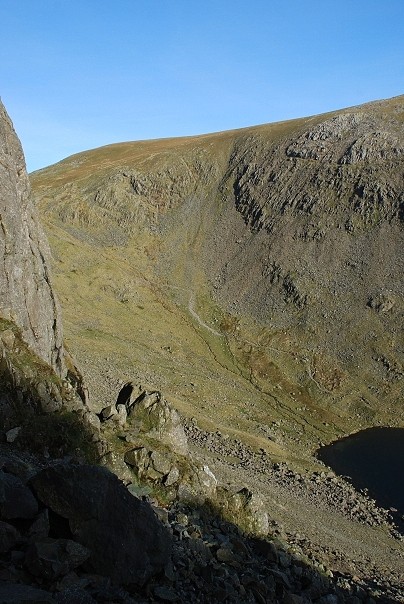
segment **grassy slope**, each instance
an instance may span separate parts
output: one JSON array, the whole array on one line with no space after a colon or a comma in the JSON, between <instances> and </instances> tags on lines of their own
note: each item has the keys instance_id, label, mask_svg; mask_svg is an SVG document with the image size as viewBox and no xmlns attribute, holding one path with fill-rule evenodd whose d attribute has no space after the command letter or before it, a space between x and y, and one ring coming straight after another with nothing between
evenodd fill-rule
<instances>
[{"instance_id":1,"label":"grassy slope","mask_svg":"<svg viewBox=\"0 0 404 604\"><path fill-rule=\"evenodd\" d=\"M214 193L218 180L224 173L235 139L257 134L269 140L276 140L309 122L316 123L319 117L225 133L191 138L118 144L79 154L31 176L55 259L55 279L63 310L67 343L77 358L90 385L93 406L97 409L113 401L120 383L131 379L146 387L157 388L186 415L196 417L203 426L237 435L256 446L263 446L275 457L310 463L307 455L319 443L372 422L376 419L347 414L342 406L338 409L338 399L348 396L352 384L347 379L343 391L333 396L312 378L307 362L307 351L300 345L304 334L294 331L268 328L247 317L234 317L220 309L211 299L203 270L194 261L214 222L222 201ZM146 220L129 233L122 246L104 244L99 229L115 229L110 207L100 217L97 207L91 201L100 181L119 170L156 171L164 174L195 157L210 160L203 208L191 193L186 200L189 215L199 218L179 226L175 222L187 213L177 214L175 208L165 215L162 230ZM324 373L332 372L325 359L317 359ZM78 209L72 218L62 212L73 205ZM387 422L389 410L385 409L377 420Z\"/></svg>"}]
</instances>

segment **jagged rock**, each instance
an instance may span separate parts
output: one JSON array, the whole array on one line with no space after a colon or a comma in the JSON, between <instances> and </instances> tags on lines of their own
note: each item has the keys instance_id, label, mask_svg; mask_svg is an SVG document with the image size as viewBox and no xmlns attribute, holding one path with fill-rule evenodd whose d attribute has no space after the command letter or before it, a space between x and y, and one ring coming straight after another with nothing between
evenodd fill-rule
<instances>
[{"instance_id":1,"label":"jagged rock","mask_svg":"<svg viewBox=\"0 0 404 604\"><path fill-rule=\"evenodd\" d=\"M170 551L170 539L166 530L156 518L151 508L148 504L133 497L116 477L104 468L85 465L81 466L60 464L43 470L32 479L33 488L42 502L62 517L67 518L74 538L80 543L91 550L90 562L96 572L106 575L118 584L143 584L152 576L162 570L169 559Z\"/></svg>"},{"instance_id":2,"label":"jagged rock","mask_svg":"<svg viewBox=\"0 0 404 604\"><path fill-rule=\"evenodd\" d=\"M30 489L17 477L6 473L0 470L0 516L4 519L17 519L15 518L29 519L34 518L38 511L38 505L36 500Z\"/></svg>"},{"instance_id":3,"label":"jagged rock","mask_svg":"<svg viewBox=\"0 0 404 604\"><path fill-rule=\"evenodd\" d=\"M168 487L175 485L178 481L180 477L180 473L177 467L173 466L170 470L164 481L164 485Z\"/></svg>"},{"instance_id":4,"label":"jagged rock","mask_svg":"<svg viewBox=\"0 0 404 604\"><path fill-rule=\"evenodd\" d=\"M268 515L264 508L264 504L262 500L256 493L252 493L249 489L244 488L231 496L229 493L222 489L221 492L222 505L226 508L234 513L240 524L246 531L254 534L264 536L268 534L269 526L269 520Z\"/></svg>"},{"instance_id":5,"label":"jagged rock","mask_svg":"<svg viewBox=\"0 0 404 604\"><path fill-rule=\"evenodd\" d=\"M121 455L113 451L109 450L97 461L106 468L107 468L117 476L123 483L127 485L131 483L133 479L133 476ZM109 446L106 442L105 447Z\"/></svg>"},{"instance_id":6,"label":"jagged rock","mask_svg":"<svg viewBox=\"0 0 404 604\"><path fill-rule=\"evenodd\" d=\"M188 441L178 412L170 406L168 402L164 400L159 392L144 392L134 403L129 412L129 416L130 424L135 426L147 436L167 445L170 449L176 453L184 456L188 454Z\"/></svg>"},{"instance_id":7,"label":"jagged rock","mask_svg":"<svg viewBox=\"0 0 404 604\"><path fill-rule=\"evenodd\" d=\"M0 316L13 321L21 328L24 339L32 348L38 356L46 362L61 376L65 371L63 357L62 330L59 306L53 291L48 267L50 254L46 240L38 221L36 210L32 200L30 186L21 145L3 105L0 101L0 219L1 223L0 236L0 256L4 265L0 274L0 289L1 299Z\"/></svg>"},{"instance_id":8,"label":"jagged rock","mask_svg":"<svg viewBox=\"0 0 404 604\"><path fill-rule=\"evenodd\" d=\"M181 477L177 492L178 499L182 502L194 505L203 505L208 500L214 503L216 496L217 480L206 464L203 468L193 463L191 467L190 475L185 477L186 478Z\"/></svg>"},{"instance_id":9,"label":"jagged rock","mask_svg":"<svg viewBox=\"0 0 404 604\"><path fill-rule=\"evenodd\" d=\"M168 475L172 467L169 459L163 454L155 450L151 455L151 460L153 467L156 471L162 475Z\"/></svg>"},{"instance_id":10,"label":"jagged rock","mask_svg":"<svg viewBox=\"0 0 404 604\"><path fill-rule=\"evenodd\" d=\"M37 393L38 393L41 406L41 410L45 413L53 413L60 410L62 407L62 398L59 391L54 384L49 384L45 382L37 383Z\"/></svg>"},{"instance_id":11,"label":"jagged rock","mask_svg":"<svg viewBox=\"0 0 404 604\"><path fill-rule=\"evenodd\" d=\"M115 405L109 405L101 410L100 415L100 417L101 421L105 421L111 418L113 415L117 414L117 410Z\"/></svg>"},{"instance_id":12,"label":"jagged rock","mask_svg":"<svg viewBox=\"0 0 404 604\"><path fill-rule=\"evenodd\" d=\"M125 426L127 419L127 409L125 405L123 404L117 404L116 409L117 413L112 416L113 421L116 421L118 425L122 427Z\"/></svg>"},{"instance_id":13,"label":"jagged rock","mask_svg":"<svg viewBox=\"0 0 404 604\"><path fill-rule=\"evenodd\" d=\"M25 558L25 564L30 573L35 576L39 577L48 581L53 581L73 570L85 562L90 557L90 550L78 543L68 539L58 539L46 538L41 541L34 542L28 547Z\"/></svg>"},{"instance_id":14,"label":"jagged rock","mask_svg":"<svg viewBox=\"0 0 404 604\"><path fill-rule=\"evenodd\" d=\"M17 543L19 538L19 534L15 527L5 522L0 521L0 554L6 553Z\"/></svg>"},{"instance_id":15,"label":"jagged rock","mask_svg":"<svg viewBox=\"0 0 404 604\"><path fill-rule=\"evenodd\" d=\"M142 474L146 471L149 465L150 459L149 451L144 447L138 447L126 452L124 458L125 462L129 465L136 468L139 473Z\"/></svg>"}]
</instances>

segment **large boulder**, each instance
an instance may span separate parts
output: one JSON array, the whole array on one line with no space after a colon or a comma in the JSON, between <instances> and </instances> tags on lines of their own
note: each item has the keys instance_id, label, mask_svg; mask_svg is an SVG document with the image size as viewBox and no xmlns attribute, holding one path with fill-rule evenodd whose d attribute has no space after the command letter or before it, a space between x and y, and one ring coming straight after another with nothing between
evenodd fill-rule
<instances>
[{"instance_id":1,"label":"large boulder","mask_svg":"<svg viewBox=\"0 0 404 604\"><path fill-rule=\"evenodd\" d=\"M31 519L38 513L38 505L36 500L29 488L16 476L0 471L0 517L7 520L12 519Z\"/></svg>"},{"instance_id":2,"label":"large boulder","mask_svg":"<svg viewBox=\"0 0 404 604\"><path fill-rule=\"evenodd\" d=\"M181 420L179 413L173 408L169 404L162 396L160 392L150 392L144 391L131 405L128 410L129 424L143 434L169 447L174 453L185 456L189 453L188 442Z\"/></svg>"},{"instance_id":3,"label":"large boulder","mask_svg":"<svg viewBox=\"0 0 404 604\"><path fill-rule=\"evenodd\" d=\"M73 538L91 551L89 561L95 572L109 576L115 583L129 585L133 584L142 585L165 567L170 558L170 537L167 531L157 518L150 505L131 495L117 477L107 470L98 466L57 464L38 473L32 480L32 486L39 499L56 514L68 519Z\"/></svg>"}]
</instances>

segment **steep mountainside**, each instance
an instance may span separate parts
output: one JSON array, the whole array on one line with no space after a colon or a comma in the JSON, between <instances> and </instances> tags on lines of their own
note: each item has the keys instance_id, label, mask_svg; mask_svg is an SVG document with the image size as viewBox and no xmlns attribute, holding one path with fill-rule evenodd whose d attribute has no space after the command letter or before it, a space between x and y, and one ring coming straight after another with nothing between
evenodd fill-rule
<instances>
[{"instance_id":1,"label":"steep mountainside","mask_svg":"<svg viewBox=\"0 0 404 604\"><path fill-rule=\"evenodd\" d=\"M214 425L278 456L309 464L308 454L321 442L373 424L404 425L402 397L403 357L402 324L403 302L404 131L404 96L320 116L201 137L119 144L79 154L32 175L33 188L48 231L55 260L56 282L65 313L67 338L91 380L94 409L109 402L109 390L128 378L162 388L179 409L208 426Z\"/></svg>"},{"instance_id":2,"label":"steep mountainside","mask_svg":"<svg viewBox=\"0 0 404 604\"><path fill-rule=\"evenodd\" d=\"M56 287L64 312L65 335L90 385L90 407L101 414L103 442L96 443L99 456L125 480L141 477L163 496L192 501L191 507L170 516L181 547L189 548L191 563L179 554L174 590L159 593L177 598L185 582L202 590L199 601L214 601L209 589L221 600L233 592L234 601L372 602L402 602L403 564L402 526L391 526L392 515L324 467L313 454L320 444L367 426L380 424L404 426L402 391L403 361L403 139L404 97L320 116L201 137L119 144L79 154L32 175L31 180L52 249ZM244 514L270 541L255 541L266 562L255 565L250 548L223 535L226 545L217 549L199 527L201 494L239 525ZM164 447L161 428L151 426L153 416L163 422L176 417L166 400L187 417L182 434L192 456L181 461ZM132 380L133 398L115 407L117 388ZM246 552L248 564L236 562L239 548ZM306 564L320 581L306 579ZM176 420L170 443L179 443ZM321 587L326 573L335 588Z\"/></svg>"}]
</instances>

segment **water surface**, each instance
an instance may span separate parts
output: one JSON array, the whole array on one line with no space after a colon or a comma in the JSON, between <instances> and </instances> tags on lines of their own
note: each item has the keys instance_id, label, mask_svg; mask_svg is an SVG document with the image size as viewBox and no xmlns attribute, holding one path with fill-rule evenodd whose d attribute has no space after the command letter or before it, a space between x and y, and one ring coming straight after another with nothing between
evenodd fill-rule
<instances>
[{"instance_id":1,"label":"water surface","mask_svg":"<svg viewBox=\"0 0 404 604\"><path fill-rule=\"evenodd\" d=\"M380 505L387 508L396 508L400 516L404 514L404 428L370 428L354 434L323 447L317 452L318 458L328 465L339 475L349 476L353 485L358 489L367 488L371 497Z\"/></svg>"}]
</instances>

